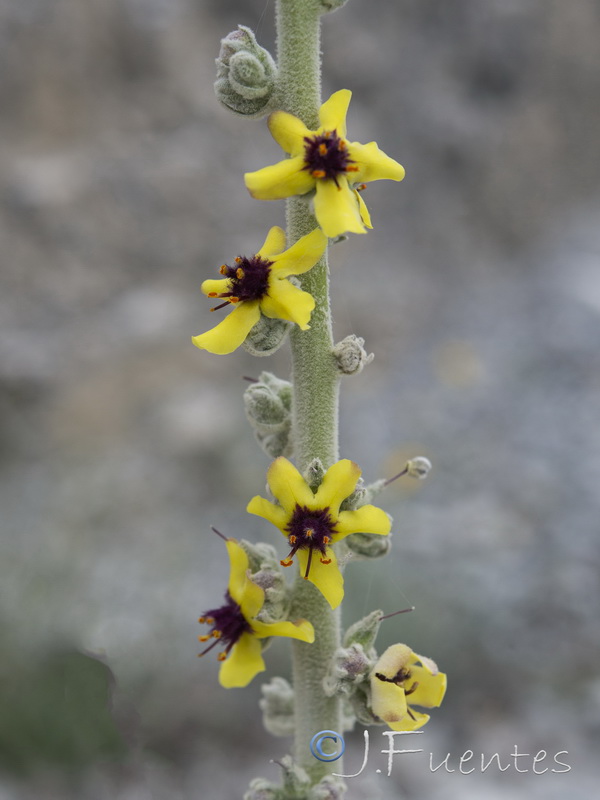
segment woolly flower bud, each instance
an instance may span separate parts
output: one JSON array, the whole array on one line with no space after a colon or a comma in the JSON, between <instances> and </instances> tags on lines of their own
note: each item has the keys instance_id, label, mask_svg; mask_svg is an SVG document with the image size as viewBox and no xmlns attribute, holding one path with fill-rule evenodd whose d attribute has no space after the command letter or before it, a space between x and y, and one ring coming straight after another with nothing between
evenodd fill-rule
<instances>
[{"instance_id":1,"label":"woolly flower bud","mask_svg":"<svg viewBox=\"0 0 600 800\"><path fill-rule=\"evenodd\" d=\"M354 643L347 647L337 649L331 662L326 676L323 681L323 687L326 695L331 697L337 694L350 694L358 684L363 683L371 670L374 660L368 658L361 644Z\"/></svg>"},{"instance_id":2,"label":"woolly flower bud","mask_svg":"<svg viewBox=\"0 0 600 800\"><path fill-rule=\"evenodd\" d=\"M365 558L378 558L387 555L391 548L391 535L384 536L365 533L357 533L349 535L345 540L345 543L349 550L357 556Z\"/></svg>"},{"instance_id":3,"label":"woolly flower bud","mask_svg":"<svg viewBox=\"0 0 600 800\"><path fill-rule=\"evenodd\" d=\"M277 73L276 65L270 53L259 45L252 30L244 26L238 26L237 30L230 33L222 40L219 56L216 60L217 68L217 79L215 83L215 91L218 98L225 107L237 114L253 117L264 116L269 110L269 103L274 91Z\"/></svg>"},{"instance_id":4,"label":"woolly flower bud","mask_svg":"<svg viewBox=\"0 0 600 800\"><path fill-rule=\"evenodd\" d=\"M303 476L313 492L316 492L323 480L326 471L323 464L319 458L314 458L309 464Z\"/></svg>"},{"instance_id":5,"label":"woolly flower bud","mask_svg":"<svg viewBox=\"0 0 600 800\"><path fill-rule=\"evenodd\" d=\"M247 337L243 343L243 347L252 355L257 356L266 356L270 355L279 349L283 343L292 323L281 319L271 318L261 315L259 320L250 331Z\"/></svg>"},{"instance_id":6,"label":"woolly flower bud","mask_svg":"<svg viewBox=\"0 0 600 800\"><path fill-rule=\"evenodd\" d=\"M283 576L276 550L271 545L261 542L254 544L242 539L240 543L248 557L251 580L264 590L264 603L256 618L262 622L271 623L285 618L288 612L290 600L286 582Z\"/></svg>"},{"instance_id":7,"label":"woolly flower bud","mask_svg":"<svg viewBox=\"0 0 600 800\"><path fill-rule=\"evenodd\" d=\"M292 390L290 382L279 379L269 372L262 372L257 382L252 383L244 393L244 403L247 417L255 432L256 438L264 451L273 458L283 455L287 456L291 455L291 408Z\"/></svg>"},{"instance_id":8,"label":"woolly flower bud","mask_svg":"<svg viewBox=\"0 0 600 800\"><path fill-rule=\"evenodd\" d=\"M261 778L256 778L251 781L248 791L243 795L243 800L281 800L282 796L281 791L273 783Z\"/></svg>"},{"instance_id":9,"label":"woolly flower bud","mask_svg":"<svg viewBox=\"0 0 600 800\"><path fill-rule=\"evenodd\" d=\"M351 375L360 373L366 364L370 364L374 357L374 354L367 354L364 348L364 338L351 334L335 345L333 349L333 354L337 362L338 368L342 374Z\"/></svg>"},{"instance_id":10,"label":"woolly flower bud","mask_svg":"<svg viewBox=\"0 0 600 800\"><path fill-rule=\"evenodd\" d=\"M280 737L293 735L295 727L294 714L294 691L288 682L280 677L274 677L269 683L262 686L261 690L263 697L259 702L259 706L263 713L263 719L266 730L273 735Z\"/></svg>"},{"instance_id":11,"label":"woolly flower bud","mask_svg":"<svg viewBox=\"0 0 600 800\"><path fill-rule=\"evenodd\" d=\"M342 780L332 775L327 775L317 784L312 788L307 796L308 800L342 800L346 792L347 788Z\"/></svg>"}]
</instances>

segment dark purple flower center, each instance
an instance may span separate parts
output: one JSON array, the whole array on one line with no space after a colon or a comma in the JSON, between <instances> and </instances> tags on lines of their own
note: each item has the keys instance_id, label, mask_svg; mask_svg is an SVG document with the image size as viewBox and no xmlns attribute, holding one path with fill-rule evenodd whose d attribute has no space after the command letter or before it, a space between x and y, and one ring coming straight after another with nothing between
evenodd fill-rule
<instances>
[{"instance_id":1,"label":"dark purple flower center","mask_svg":"<svg viewBox=\"0 0 600 800\"><path fill-rule=\"evenodd\" d=\"M292 548L286 559L281 562L283 566L291 565L293 557L298 550L307 549L309 553L306 571L304 577L308 578L312 559L313 551L318 551L321 555L321 563L328 564L331 559L325 559L327 549L335 533L335 524L329 512L329 508L312 510L305 506L296 505L286 529L288 533L288 540Z\"/></svg>"},{"instance_id":2,"label":"dark purple flower center","mask_svg":"<svg viewBox=\"0 0 600 800\"><path fill-rule=\"evenodd\" d=\"M345 141L338 136L336 130L315 135L311 137L304 137L305 146L304 165L303 169L309 171L312 176L318 179L326 179L333 180L338 186L337 179L340 174L357 171L359 167L353 166L354 162L350 159Z\"/></svg>"},{"instance_id":3,"label":"dark purple flower center","mask_svg":"<svg viewBox=\"0 0 600 800\"><path fill-rule=\"evenodd\" d=\"M234 601L228 590L225 595L226 604L216 609L206 610L199 619L200 623L209 625L211 629L209 634L198 638L203 642L212 638L216 640L198 655L202 656L221 642L226 645L225 650L219 654L219 659L224 660L231 649L245 632L251 632L252 628L244 616L238 603Z\"/></svg>"},{"instance_id":4,"label":"dark purple flower center","mask_svg":"<svg viewBox=\"0 0 600 800\"><path fill-rule=\"evenodd\" d=\"M227 278L229 282L228 291L221 293L209 293L209 297L227 298L225 302L211 310L221 308L228 304L251 300L260 300L267 292L269 285L269 274L273 262L256 255L250 258L238 256L235 260L235 266L222 265L220 269L221 274Z\"/></svg>"}]
</instances>

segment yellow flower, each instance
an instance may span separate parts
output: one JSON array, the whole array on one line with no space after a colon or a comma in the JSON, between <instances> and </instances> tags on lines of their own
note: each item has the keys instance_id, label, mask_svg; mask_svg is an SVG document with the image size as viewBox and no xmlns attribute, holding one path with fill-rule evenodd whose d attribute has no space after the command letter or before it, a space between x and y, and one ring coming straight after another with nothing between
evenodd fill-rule
<instances>
[{"instance_id":1,"label":"yellow flower","mask_svg":"<svg viewBox=\"0 0 600 800\"><path fill-rule=\"evenodd\" d=\"M336 557L331 546L350 534L360 532L387 535L390 531L391 525L389 517L383 510L371 505L365 505L355 510L340 511L340 505L354 490L361 471L357 464L346 459L337 462L328 469L315 494L297 469L285 457L279 457L271 465L266 476L270 489L281 505L275 504L257 495L247 505L247 511L270 521L286 536L291 547L289 555L280 563L284 566L290 566L296 553L304 578L312 582L321 592L333 609L339 605L343 596L343 577L337 565Z\"/></svg>"},{"instance_id":2,"label":"yellow flower","mask_svg":"<svg viewBox=\"0 0 600 800\"><path fill-rule=\"evenodd\" d=\"M276 164L245 175L246 186L253 197L264 200L274 200L314 192L314 213L323 231L330 239L346 232L362 233L372 227L368 210L359 193L367 182L383 179L402 180L406 171L401 165L381 151L375 142L364 144L346 141L346 115L352 92L348 90L340 90L332 95L321 107L319 113L320 127L312 132L296 117L284 111L277 111L270 115L268 123L271 134L278 143L291 157Z\"/></svg>"},{"instance_id":3,"label":"yellow flower","mask_svg":"<svg viewBox=\"0 0 600 800\"><path fill-rule=\"evenodd\" d=\"M248 577L248 556L236 540L227 538L226 544L230 560L230 576L224 606L204 612L198 621L211 626L210 634L198 637L202 643L214 638L214 642L198 655L202 656L218 644L223 642L225 649L217 656L222 663L219 674L220 684L226 688L247 686L257 673L265 670L260 639L275 636L289 637L312 643L314 639L313 625L305 619L267 623L255 619L264 605L264 590Z\"/></svg>"},{"instance_id":4,"label":"yellow flower","mask_svg":"<svg viewBox=\"0 0 600 800\"><path fill-rule=\"evenodd\" d=\"M270 318L278 318L294 322L303 330L308 329L310 317L315 304L314 297L286 280L288 276L301 274L311 269L322 256L327 246L327 239L318 228L300 239L285 251L286 240L284 231L276 226L271 228L261 249L252 257L236 257L234 266L221 265L223 279L203 281L201 289L208 297L225 299L223 303L210 310L214 311L230 304L236 305L233 311L215 327L203 334L192 337L192 342L199 348L218 354L232 353L243 342L254 325L259 321L261 313Z\"/></svg>"},{"instance_id":5,"label":"yellow flower","mask_svg":"<svg viewBox=\"0 0 600 800\"><path fill-rule=\"evenodd\" d=\"M371 708L374 714L379 717L394 731L411 731L421 727L429 721L430 717L413 709L412 704L428 708L437 707L441 704L446 690L446 675L440 672L434 662L430 659L416 654L405 644L395 644L388 648L379 659L370 675L371 697ZM411 705L406 702L409 697Z\"/></svg>"}]
</instances>

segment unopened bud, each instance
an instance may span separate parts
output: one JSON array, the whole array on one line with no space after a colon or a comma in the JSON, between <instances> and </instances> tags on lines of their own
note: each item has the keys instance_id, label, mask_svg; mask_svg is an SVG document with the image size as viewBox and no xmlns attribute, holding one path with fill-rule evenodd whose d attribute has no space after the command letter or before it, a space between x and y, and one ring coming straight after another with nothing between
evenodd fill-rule
<instances>
[{"instance_id":1,"label":"unopened bud","mask_svg":"<svg viewBox=\"0 0 600 800\"><path fill-rule=\"evenodd\" d=\"M338 648L331 660L327 674L323 681L323 686L326 696L332 696L339 694L350 695L355 687L366 680L374 663L374 659L369 659L361 644L353 643L348 647Z\"/></svg>"},{"instance_id":2,"label":"unopened bud","mask_svg":"<svg viewBox=\"0 0 600 800\"><path fill-rule=\"evenodd\" d=\"M327 775L317 784L312 788L307 796L307 800L343 800L347 788L344 782L339 778L332 775Z\"/></svg>"},{"instance_id":3,"label":"unopened bud","mask_svg":"<svg viewBox=\"0 0 600 800\"><path fill-rule=\"evenodd\" d=\"M261 687L262 698L259 702L259 706L263 713L263 722L268 732L275 736L281 737L293 735L295 729L294 716L294 690L285 679L280 677L273 677L270 682Z\"/></svg>"},{"instance_id":4,"label":"unopened bud","mask_svg":"<svg viewBox=\"0 0 600 800\"><path fill-rule=\"evenodd\" d=\"M322 8L322 14L332 12L340 8L346 4L347 0L320 0L320 4Z\"/></svg>"},{"instance_id":5,"label":"unopened bud","mask_svg":"<svg viewBox=\"0 0 600 800\"><path fill-rule=\"evenodd\" d=\"M335 345L333 351L339 370L342 374L349 375L357 374L361 372L365 365L370 364L374 357L374 354L367 354L364 348L364 339L351 334Z\"/></svg>"},{"instance_id":6,"label":"unopened bud","mask_svg":"<svg viewBox=\"0 0 600 800\"><path fill-rule=\"evenodd\" d=\"M360 620L349 627L345 633L343 641L344 647L349 647L353 644L360 644L366 653L375 657L375 652L371 652L378 632L383 614L382 610L375 610Z\"/></svg>"},{"instance_id":7,"label":"unopened bud","mask_svg":"<svg viewBox=\"0 0 600 800\"><path fill-rule=\"evenodd\" d=\"M325 469L322 462L319 458L314 458L309 464L304 474L304 477L314 494L322 483L325 473Z\"/></svg>"},{"instance_id":8,"label":"unopened bud","mask_svg":"<svg viewBox=\"0 0 600 800\"><path fill-rule=\"evenodd\" d=\"M391 535L384 535L364 533L356 533L348 536L344 541L349 550L357 556L365 558L378 558L387 555L391 548Z\"/></svg>"},{"instance_id":9,"label":"unopened bud","mask_svg":"<svg viewBox=\"0 0 600 800\"><path fill-rule=\"evenodd\" d=\"M262 372L258 380L252 383L244 393L244 403L247 417L255 432L256 438L264 451L273 458L283 455L287 456L291 455L291 406L292 388L289 382L280 379L268 372Z\"/></svg>"},{"instance_id":10,"label":"unopened bud","mask_svg":"<svg viewBox=\"0 0 600 800\"><path fill-rule=\"evenodd\" d=\"M217 68L217 79L215 83L215 91L218 98L225 107L237 114L252 117L261 117L271 110L269 104L275 88L277 73L276 65L270 53L259 45L252 30L244 26L238 26L237 30L230 33L222 40L219 56L216 60Z\"/></svg>"}]
</instances>

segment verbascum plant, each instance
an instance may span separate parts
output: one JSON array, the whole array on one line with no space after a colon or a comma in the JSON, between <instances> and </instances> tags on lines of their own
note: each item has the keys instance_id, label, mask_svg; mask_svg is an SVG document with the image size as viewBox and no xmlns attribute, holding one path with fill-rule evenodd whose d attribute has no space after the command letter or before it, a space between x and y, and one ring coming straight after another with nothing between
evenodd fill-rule
<instances>
[{"instance_id":1,"label":"verbascum plant","mask_svg":"<svg viewBox=\"0 0 600 800\"><path fill-rule=\"evenodd\" d=\"M243 178L251 196L260 200L286 200L287 231L273 225L260 249L220 267L221 278L204 280L201 291L218 302L210 311L228 310L217 325L191 339L199 349L223 356L242 346L255 355L267 356L289 340L292 380L283 380L263 371L244 394L246 413L261 447L274 460L266 472L270 499L257 495L249 501L246 511L275 525L286 541L278 556L271 545L225 539L230 562L229 580L222 604L203 612L199 621L209 629L198 637L207 646L200 655L218 648L219 680L224 688L244 687L266 668L262 649L271 636L291 639L292 682L275 676L264 687L261 703L266 729L274 735L294 735L294 753L277 761L283 772L279 786L260 778L253 780L244 800L335 800L345 795L340 759L332 775L329 761L316 758L309 744L318 732L342 732L356 723L385 725L395 731L413 731L429 722L429 716L413 707L432 709L442 704L447 680L431 659L416 654L407 644L395 644L379 655L374 644L384 614L374 611L342 633L340 618L345 589L343 570L348 559L382 557L390 551L391 517L371 501L397 476L425 478L431 466L425 457L412 458L400 475L365 485L356 462L338 456L338 399L341 376L360 374L373 357L364 350L364 340L355 334L333 343L327 253L329 244L351 234L365 234L373 225L362 194L368 183L383 179L402 181L405 169L373 142L363 145L348 138L346 122L352 92L342 88L320 103L320 16L343 6L346 0L276 0L278 62L257 42L254 33L243 25L222 40L215 89L224 107L249 118L270 114L266 125L286 157L275 164L248 171ZM285 578L292 570L297 574L290 583Z\"/></svg>"}]
</instances>

